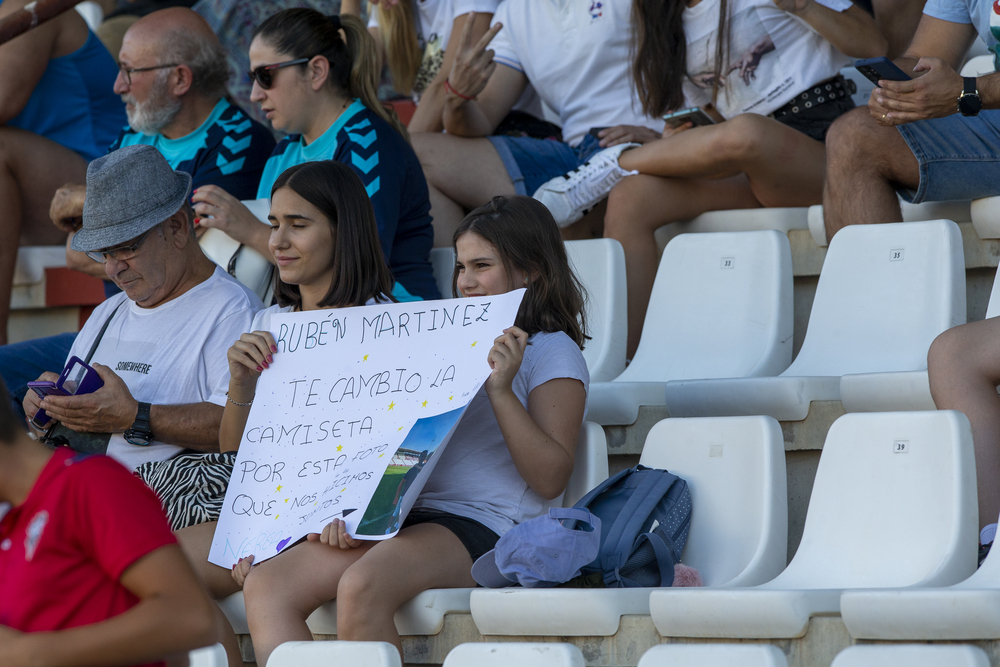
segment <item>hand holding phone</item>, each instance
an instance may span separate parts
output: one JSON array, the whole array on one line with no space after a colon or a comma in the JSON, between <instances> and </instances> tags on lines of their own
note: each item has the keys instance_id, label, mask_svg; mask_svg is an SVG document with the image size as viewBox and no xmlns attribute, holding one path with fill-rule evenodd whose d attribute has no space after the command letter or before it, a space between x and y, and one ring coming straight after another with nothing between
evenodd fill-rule
<instances>
[{"instance_id":1,"label":"hand holding phone","mask_svg":"<svg viewBox=\"0 0 1000 667\"><path fill-rule=\"evenodd\" d=\"M912 78L904 72L890 60L884 56L882 57L861 60L857 60L854 65L858 71L877 86L880 80L899 81L906 81Z\"/></svg>"},{"instance_id":2,"label":"hand holding phone","mask_svg":"<svg viewBox=\"0 0 1000 667\"><path fill-rule=\"evenodd\" d=\"M710 125L717 123L702 107L694 107L677 111L664 115L663 118L667 125L675 129L687 123L691 123L695 127Z\"/></svg>"},{"instance_id":3,"label":"hand holding phone","mask_svg":"<svg viewBox=\"0 0 1000 667\"><path fill-rule=\"evenodd\" d=\"M74 355L67 363L58 380L54 382L45 380L29 382L28 386L38 397L43 399L48 396L66 396L92 393L104 386L104 382L95 369ZM31 419L32 425L40 429L44 428L50 420L44 410L39 409Z\"/></svg>"}]
</instances>

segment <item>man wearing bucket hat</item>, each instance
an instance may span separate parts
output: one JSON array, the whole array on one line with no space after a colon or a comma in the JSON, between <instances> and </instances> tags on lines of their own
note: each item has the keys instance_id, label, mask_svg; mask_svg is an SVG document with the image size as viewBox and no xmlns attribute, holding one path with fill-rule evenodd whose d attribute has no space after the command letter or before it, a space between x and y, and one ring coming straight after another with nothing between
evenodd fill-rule
<instances>
[{"instance_id":1,"label":"man wearing bucket hat","mask_svg":"<svg viewBox=\"0 0 1000 667\"><path fill-rule=\"evenodd\" d=\"M22 403L29 419L40 409L72 432L108 434L107 453L130 468L171 457L184 448L217 452L222 406L208 402L213 389L227 371L227 349L249 326L262 304L256 296L206 257L195 239L190 199L191 176L172 169L155 147L141 145L122 148L92 162L87 171L87 192L82 226L71 245L104 265L105 274L124 291L99 305L77 337L69 356L89 361L105 383L98 391L80 396L48 396L42 399L30 391ZM46 373L39 379L56 381L55 373Z\"/></svg>"}]
</instances>

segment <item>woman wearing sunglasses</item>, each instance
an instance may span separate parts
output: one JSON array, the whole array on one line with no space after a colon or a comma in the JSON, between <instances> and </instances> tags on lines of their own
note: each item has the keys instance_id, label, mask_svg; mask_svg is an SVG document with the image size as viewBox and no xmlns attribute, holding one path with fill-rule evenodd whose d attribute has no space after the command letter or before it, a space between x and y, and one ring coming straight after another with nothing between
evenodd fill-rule
<instances>
[{"instance_id":1,"label":"woman wearing sunglasses","mask_svg":"<svg viewBox=\"0 0 1000 667\"><path fill-rule=\"evenodd\" d=\"M347 164L359 175L374 208L382 250L396 279L395 297L400 300L440 298L428 259L433 240L427 185L419 162L408 142L405 127L377 101L376 91L380 72L375 42L357 17L328 17L312 9L294 8L273 15L256 28L249 52L253 85L251 101L257 103L274 128L289 135L277 145L265 167L257 197L267 198L278 175L291 166L307 162L332 159ZM194 192L193 202L202 225L218 228L267 257L268 226L262 225L244 205L218 187L204 186Z\"/></svg>"}]
</instances>

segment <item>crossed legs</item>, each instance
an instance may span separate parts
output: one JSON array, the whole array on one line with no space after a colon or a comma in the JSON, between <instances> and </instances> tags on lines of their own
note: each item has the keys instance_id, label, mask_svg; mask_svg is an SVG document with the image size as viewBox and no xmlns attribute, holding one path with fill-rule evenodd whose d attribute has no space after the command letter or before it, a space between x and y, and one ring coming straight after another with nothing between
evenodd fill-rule
<instances>
[{"instance_id":1,"label":"crossed legs","mask_svg":"<svg viewBox=\"0 0 1000 667\"><path fill-rule=\"evenodd\" d=\"M68 182L85 182L87 161L76 153L41 136L14 127L0 127L0 209L3 213L0 217L0 344L6 344L11 290L19 243L43 245L64 244L66 235L55 227L49 219L49 208L54 191Z\"/></svg>"},{"instance_id":2,"label":"crossed legs","mask_svg":"<svg viewBox=\"0 0 1000 667\"><path fill-rule=\"evenodd\" d=\"M824 171L824 149L821 143L772 119L753 114L744 114L718 125L692 129L623 153L618 161L622 168L641 171L640 175L627 177L611 191L605 218L605 236L619 241L625 250L628 287L628 356L633 356L637 347L658 263L658 253L653 232L661 226L676 221L688 220L706 211L774 206L806 206L820 201Z\"/></svg>"}]
</instances>

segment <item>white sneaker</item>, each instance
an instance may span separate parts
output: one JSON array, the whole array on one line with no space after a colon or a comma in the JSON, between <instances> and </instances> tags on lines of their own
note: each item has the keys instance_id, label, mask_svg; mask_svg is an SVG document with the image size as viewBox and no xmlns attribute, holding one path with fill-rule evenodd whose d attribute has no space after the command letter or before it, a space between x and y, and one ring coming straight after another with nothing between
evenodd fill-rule
<instances>
[{"instance_id":1,"label":"white sneaker","mask_svg":"<svg viewBox=\"0 0 1000 667\"><path fill-rule=\"evenodd\" d=\"M578 167L545 183L536 190L532 197L546 205L560 227L565 227L579 220L600 201L607 197L612 188L620 181L627 176L638 174L637 171L623 170L617 161L624 150L640 145L635 143L626 143L613 146L600 151Z\"/></svg>"}]
</instances>

